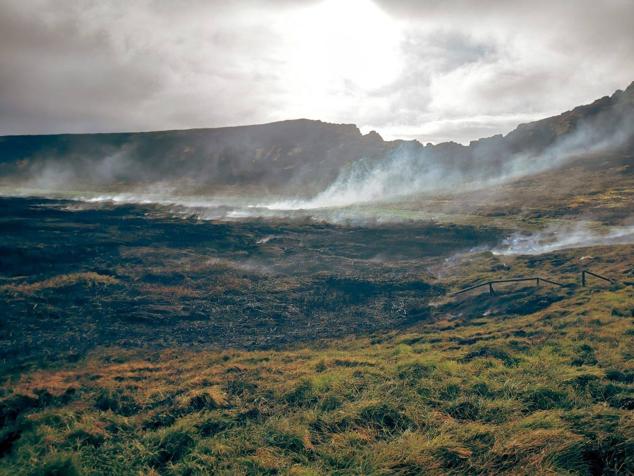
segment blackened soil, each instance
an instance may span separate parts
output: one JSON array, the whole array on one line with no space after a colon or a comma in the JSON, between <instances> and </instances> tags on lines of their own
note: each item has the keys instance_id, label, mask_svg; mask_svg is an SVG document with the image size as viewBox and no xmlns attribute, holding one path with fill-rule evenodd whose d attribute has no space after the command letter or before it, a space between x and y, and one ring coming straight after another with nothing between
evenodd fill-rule
<instances>
[{"instance_id":1,"label":"blackened soil","mask_svg":"<svg viewBox=\"0 0 634 476\"><path fill-rule=\"evenodd\" d=\"M7 373L18 370L30 362L36 365L79 357L99 344L132 347L186 346L268 348L316 339L366 333L406 325L429 318L429 300L445 291L426 272L431 260L498 240L500 232L494 229L429 223L392 226L346 227L320 223L256 221L214 222L170 216L169 210L158 207L120 206L83 207L74 202L21 198L0 198L0 362Z\"/></svg>"}]
</instances>

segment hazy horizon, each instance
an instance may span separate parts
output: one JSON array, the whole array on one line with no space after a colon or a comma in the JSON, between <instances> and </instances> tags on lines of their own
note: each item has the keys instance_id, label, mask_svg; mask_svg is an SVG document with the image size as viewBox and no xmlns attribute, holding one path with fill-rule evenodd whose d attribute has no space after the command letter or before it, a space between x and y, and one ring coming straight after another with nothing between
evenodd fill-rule
<instances>
[{"instance_id":1,"label":"hazy horizon","mask_svg":"<svg viewBox=\"0 0 634 476\"><path fill-rule=\"evenodd\" d=\"M633 40L634 3L620 1L505 2L426 1L316 0L297 2L275 0L226 3L191 0L177 4L157 1L57 3L47 0L2 3L0 11L0 135L167 130L240 126L300 118L357 125L364 134L375 129L385 140L402 139L436 143L450 141L463 142L508 132L519 124L548 117L626 87L634 77Z\"/></svg>"}]
</instances>

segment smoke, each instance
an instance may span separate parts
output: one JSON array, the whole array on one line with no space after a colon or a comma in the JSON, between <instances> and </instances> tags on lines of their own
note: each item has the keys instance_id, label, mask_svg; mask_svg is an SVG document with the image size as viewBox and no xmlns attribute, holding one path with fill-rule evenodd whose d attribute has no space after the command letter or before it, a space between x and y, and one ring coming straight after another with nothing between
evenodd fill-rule
<instances>
[{"instance_id":1,"label":"smoke","mask_svg":"<svg viewBox=\"0 0 634 476\"><path fill-rule=\"evenodd\" d=\"M302 120L247 127L186 131L171 131L141 134L100 134L81 136L37 136L33 138L11 137L0 143L0 178L14 194L65 195L93 202L157 204L170 206L185 214L196 214L204 218L241 219L259 217L315 217L326 220L354 220L355 213L362 216L372 215L371 207L385 207L388 203L409 201L419 205L432 195L449 194L457 207L468 205L461 193L494 189L498 185L560 167L590 154L621 149L634 143L634 84L627 90L558 116L522 126L505 136L496 136L471 142L468 146L452 143L424 146L415 141L384 142L377 133L364 135L353 125L342 125Z\"/></svg>"},{"instance_id":2,"label":"smoke","mask_svg":"<svg viewBox=\"0 0 634 476\"><path fill-rule=\"evenodd\" d=\"M435 147L421 147L415 142L402 144L381 161L373 161L363 158L342 170L334 182L323 191L308 199L291 199L260 203L256 206L273 210L307 210L347 206L400 199L406 197L436 193L457 193L473 191L498 185L560 167L574 159L596 153L620 148L631 140L634 134L634 117L628 116L627 120L614 124L607 136L604 130L595 128L592 123L581 124L573 133L564 135L539 153L520 152L503 156L503 160L496 160L500 152L490 155L490 148L464 147L457 144L446 144L456 150L450 160Z\"/></svg>"},{"instance_id":3,"label":"smoke","mask_svg":"<svg viewBox=\"0 0 634 476\"><path fill-rule=\"evenodd\" d=\"M343 207L358 204L376 202L413 194L418 192L431 190L434 178L439 179L441 175L446 175L441 168L432 168L430 163L425 160L425 154L419 154L415 146L401 145L385 159L377 162L362 158L340 172L335 181L324 190L312 198L305 200L285 200L268 203L260 203L258 206L274 210L307 210L323 208Z\"/></svg>"},{"instance_id":4,"label":"smoke","mask_svg":"<svg viewBox=\"0 0 634 476\"><path fill-rule=\"evenodd\" d=\"M494 254L505 255L538 255L565 249L621 244L634 244L634 226L612 227L601 230L593 229L589 223L576 223L568 225L551 226L539 232L530 234L516 233L504 240L500 246L492 250Z\"/></svg>"}]
</instances>

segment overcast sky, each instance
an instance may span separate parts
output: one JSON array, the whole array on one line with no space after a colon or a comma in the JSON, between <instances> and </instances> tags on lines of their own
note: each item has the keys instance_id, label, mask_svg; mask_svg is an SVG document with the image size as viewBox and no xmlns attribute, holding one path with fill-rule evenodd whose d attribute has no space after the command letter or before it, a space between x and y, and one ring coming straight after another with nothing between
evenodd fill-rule
<instances>
[{"instance_id":1,"label":"overcast sky","mask_svg":"<svg viewBox=\"0 0 634 476\"><path fill-rule=\"evenodd\" d=\"M510 131L519 123L550 116L626 87L634 78L634 0L314 0L174 1L162 0L1 0L0 5L0 134L150 130L252 124L300 117L358 124L364 132L374 129L387 138L417 138L423 142L464 141Z\"/></svg>"}]
</instances>

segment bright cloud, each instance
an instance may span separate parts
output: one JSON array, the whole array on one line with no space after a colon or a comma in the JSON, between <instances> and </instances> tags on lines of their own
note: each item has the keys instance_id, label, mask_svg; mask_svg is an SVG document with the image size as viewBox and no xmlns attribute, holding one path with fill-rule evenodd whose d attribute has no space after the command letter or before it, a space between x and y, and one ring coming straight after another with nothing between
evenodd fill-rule
<instances>
[{"instance_id":1,"label":"bright cloud","mask_svg":"<svg viewBox=\"0 0 634 476\"><path fill-rule=\"evenodd\" d=\"M422 141L456 140L461 142L510 130L518 123L551 115L627 86L634 78L634 3L627 0L497 1L318 0L302 2L279 0L229 2L194 0L171 2L153 0L100 2L96 1L10 0L0 5L0 134L169 129L257 123L300 117L358 124L364 131L375 129L388 138L416 138Z\"/></svg>"}]
</instances>

